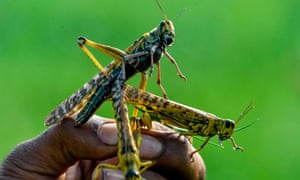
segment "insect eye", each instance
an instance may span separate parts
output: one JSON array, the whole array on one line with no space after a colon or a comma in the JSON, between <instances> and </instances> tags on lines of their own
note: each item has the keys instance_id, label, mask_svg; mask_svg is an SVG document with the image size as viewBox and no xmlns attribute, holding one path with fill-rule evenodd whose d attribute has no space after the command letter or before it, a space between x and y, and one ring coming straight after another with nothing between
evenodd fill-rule
<instances>
[{"instance_id":1,"label":"insect eye","mask_svg":"<svg viewBox=\"0 0 300 180\"><path fill-rule=\"evenodd\" d=\"M166 26L166 22L165 21L161 21L160 25L159 26L159 30L162 35L166 30L168 28Z\"/></svg>"},{"instance_id":2,"label":"insect eye","mask_svg":"<svg viewBox=\"0 0 300 180\"><path fill-rule=\"evenodd\" d=\"M162 27L164 27L166 23L165 21L161 21L159 26Z\"/></svg>"},{"instance_id":3,"label":"insect eye","mask_svg":"<svg viewBox=\"0 0 300 180\"><path fill-rule=\"evenodd\" d=\"M168 46L171 45L174 41L174 34L170 32L169 33L165 33L163 38L167 46L168 44Z\"/></svg>"},{"instance_id":4,"label":"insect eye","mask_svg":"<svg viewBox=\"0 0 300 180\"><path fill-rule=\"evenodd\" d=\"M235 125L233 121L228 119L225 121L225 127L228 128L234 128L234 124Z\"/></svg>"}]
</instances>

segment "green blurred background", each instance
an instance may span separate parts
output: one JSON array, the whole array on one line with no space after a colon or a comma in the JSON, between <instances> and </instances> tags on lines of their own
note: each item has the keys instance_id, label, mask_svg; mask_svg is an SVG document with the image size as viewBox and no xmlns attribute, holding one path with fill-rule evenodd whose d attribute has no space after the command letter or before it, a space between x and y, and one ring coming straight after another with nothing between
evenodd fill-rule
<instances>
[{"instance_id":1,"label":"green blurred background","mask_svg":"<svg viewBox=\"0 0 300 180\"><path fill-rule=\"evenodd\" d=\"M168 50L175 58L188 79L187 84L177 77L174 68L165 57L162 61L162 82L171 99L216 114L221 117L236 119L249 102L253 101L256 107L241 121L240 126L258 120L253 126L234 134L237 143L245 148L245 152L233 151L230 142L224 142L224 149L209 144L201 153L207 165L207 179L294 179L299 176L300 145L296 138L300 136L299 130L300 126L300 8L297 0L204 0L178 1L162 0L161 4L176 27L176 43ZM40 133L47 128L43 124L44 119L51 110L93 76L98 71L76 44L77 37L83 35L98 42L124 49L141 35L159 24L162 16L154 0L105 1L95 0L79 1L63 0L39 1L35 0L19 1L1 0L0 5L0 75L1 83L0 94L1 98L0 105L1 122L0 131L0 156L1 162L15 145ZM112 117L111 103L105 103L97 113L101 115ZM150 81L148 90L157 94L161 94L153 76ZM97 51L96 56L105 65L112 60ZM127 83L137 86L140 75Z\"/></svg>"}]
</instances>

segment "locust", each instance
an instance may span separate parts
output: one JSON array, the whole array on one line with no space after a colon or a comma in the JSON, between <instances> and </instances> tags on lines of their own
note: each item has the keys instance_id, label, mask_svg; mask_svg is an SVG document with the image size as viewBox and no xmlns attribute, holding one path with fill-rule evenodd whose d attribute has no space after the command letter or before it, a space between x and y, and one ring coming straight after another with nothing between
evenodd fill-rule
<instances>
[{"instance_id":1,"label":"locust","mask_svg":"<svg viewBox=\"0 0 300 180\"><path fill-rule=\"evenodd\" d=\"M155 120L165 124L171 127L175 127L186 130L185 132L181 132L182 135L195 136L200 136L207 137L199 148L196 149L191 155L202 150L212 137L217 135L219 138L219 142L222 146L222 141L229 139L231 142L234 149L243 151L243 148L237 145L232 135L236 129L236 126L245 115L254 107L252 102L249 104L236 121L229 119L221 118L213 114L185 105L176 102L168 99L163 98L153 94L140 89L135 88L129 85L126 85L124 91L126 98L126 103L130 104L136 107L141 110L143 114L140 118L145 126L150 130L152 121Z\"/></svg>"},{"instance_id":2,"label":"locust","mask_svg":"<svg viewBox=\"0 0 300 180\"><path fill-rule=\"evenodd\" d=\"M157 65L157 82L165 98L167 98L167 94L161 83L160 70L160 60L164 54L175 66L178 76L186 81L186 78L181 71L175 60L167 51L167 47L171 46L174 42L175 36L175 30L172 21L168 19L157 0L156 1L165 18L158 26L149 32L144 34L126 49L124 51L117 48L95 42L84 37L79 37L77 41L81 49L85 52L95 65L99 68L100 72L96 74L93 78L86 83L78 90L51 111L45 121L45 125L49 126L53 124L58 123L66 117L71 117L79 112L75 119L75 125L79 126L87 121L101 104L109 98L111 98L111 92L113 83L117 78L121 71L124 71L123 75L123 79L128 80L137 73L141 72L142 76L140 84L140 89L145 89L147 76L146 72L148 69L152 69L154 64ZM91 46L113 58L112 62L104 68L97 60L94 56L85 46L86 45Z\"/></svg>"},{"instance_id":3,"label":"locust","mask_svg":"<svg viewBox=\"0 0 300 180\"><path fill-rule=\"evenodd\" d=\"M137 180L142 179L140 174L144 172L146 169L152 165L152 161L141 162L139 155L139 148L141 143L139 127L135 128L135 132L132 132L128 115L128 110L125 101L123 89L125 80L123 75L124 71L121 72L116 80L113 84L112 91L112 96L113 108L115 113L115 117L118 131L118 139L119 137L118 146L118 155L119 161L117 165L105 164L99 164L96 168L94 178L95 180L98 179L99 170L102 168L118 169L124 172L124 176L126 180Z\"/></svg>"},{"instance_id":4,"label":"locust","mask_svg":"<svg viewBox=\"0 0 300 180\"><path fill-rule=\"evenodd\" d=\"M119 162L117 166L101 164L96 168L109 168L122 170L126 179L141 179L140 173L150 166L151 162L141 162L139 156L138 143L134 139L132 130L129 123L126 104L124 102L123 88L125 81L136 74L141 71L142 77L140 85L141 90L146 88L147 70L152 71L153 65L157 65L157 83L166 99L167 95L161 83L160 76L160 60L163 54L175 65L178 74L182 79L186 80L186 78L181 72L174 58L167 52L167 48L173 44L175 36L175 32L173 23L167 17L158 1L156 0L159 7L164 16L164 20L154 29L138 38L134 43L124 50L95 42L83 37L78 37L78 43L81 48L89 57L98 68L101 71L63 102L51 112L45 121L46 126L61 122L65 117L73 117L75 121L75 126L78 127L86 122L95 112L106 99L112 98L119 138L118 145L118 154ZM93 47L99 50L114 59L108 66L104 68L87 48L86 45Z\"/></svg>"}]
</instances>

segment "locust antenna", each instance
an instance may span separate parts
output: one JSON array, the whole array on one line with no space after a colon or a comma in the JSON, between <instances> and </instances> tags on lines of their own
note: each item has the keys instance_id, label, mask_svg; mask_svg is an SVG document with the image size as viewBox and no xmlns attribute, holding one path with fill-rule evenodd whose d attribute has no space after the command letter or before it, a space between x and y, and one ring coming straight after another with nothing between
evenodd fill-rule
<instances>
[{"instance_id":1,"label":"locust antenna","mask_svg":"<svg viewBox=\"0 0 300 180\"><path fill-rule=\"evenodd\" d=\"M186 13L187 12L187 8L185 7L183 8L176 14L174 18L172 18L174 22L175 21L178 20L176 19L182 16L182 14Z\"/></svg>"},{"instance_id":2,"label":"locust antenna","mask_svg":"<svg viewBox=\"0 0 300 180\"><path fill-rule=\"evenodd\" d=\"M159 0L156 0L156 2L165 19L166 20L168 20L168 18L164 10L161 5L160 6Z\"/></svg>"},{"instance_id":3,"label":"locust antenna","mask_svg":"<svg viewBox=\"0 0 300 180\"><path fill-rule=\"evenodd\" d=\"M249 111L251 111L254 107L252 100L249 104L237 119L235 122L237 124L240 120L244 118L247 113L249 113Z\"/></svg>"},{"instance_id":4,"label":"locust antenna","mask_svg":"<svg viewBox=\"0 0 300 180\"><path fill-rule=\"evenodd\" d=\"M238 132L251 126L259 120L256 120L242 127L235 129L234 128L234 132Z\"/></svg>"}]
</instances>

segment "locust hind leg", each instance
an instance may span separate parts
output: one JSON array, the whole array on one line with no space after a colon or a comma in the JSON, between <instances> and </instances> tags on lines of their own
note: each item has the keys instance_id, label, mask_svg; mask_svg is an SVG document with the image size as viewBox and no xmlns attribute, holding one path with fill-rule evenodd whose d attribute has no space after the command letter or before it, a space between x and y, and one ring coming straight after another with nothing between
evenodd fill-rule
<instances>
[{"instance_id":1,"label":"locust hind leg","mask_svg":"<svg viewBox=\"0 0 300 180\"><path fill-rule=\"evenodd\" d=\"M88 45L100 51L116 60L120 61L120 63L127 54L125 51L109 46L94 42L84 37L79 37L77 41L80 47L87 55L101 72L108 78L109 78L108 74L103 67L95 57L84 45Z\"/></svg>"}]
</instances>

